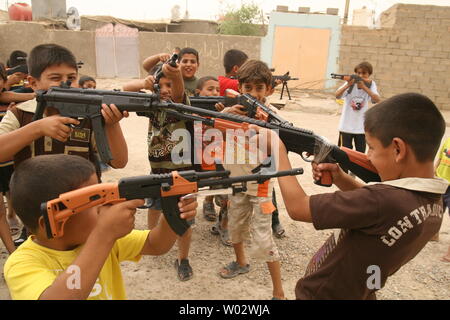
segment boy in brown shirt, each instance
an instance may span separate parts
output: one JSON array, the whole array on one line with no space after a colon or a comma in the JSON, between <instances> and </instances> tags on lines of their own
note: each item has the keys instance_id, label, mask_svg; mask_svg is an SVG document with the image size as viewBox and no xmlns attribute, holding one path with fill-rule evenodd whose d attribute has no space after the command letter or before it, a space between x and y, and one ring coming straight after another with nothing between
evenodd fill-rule
<instances>
[{"instance_id":1,"label":"boy in brown shirt","mask_svg":"<svg viewBox=\"0 0 450 320\"><path fill-rule=\"evenodd\" d=\"M442 197L449 183L434 176L433 162L446 127L443 117L432 101L423 95L412 93L407 93L390 98L367 111L365 121L365 132L369 148L368 157L379 173L382 183L364 185L351 178L336 164L313 164L314 179L320 179L324 171L331 171L334 183L343 191L307 196L295 178L280 178L279 183L288 213L293 220L312 222L317 230L342 228L339 238L331 237L312 259L303 278L298 281L295 292L297 299L376 299L375 292L384 286L388 278L418 254L440 227L444 213ZM277 155L279 170L286 170L291 167L284 144L279 140L279 151ZM275 133L270 140L279 139ZM265 130L255 127L260 133Z\"/></svg>"}]
</instances>

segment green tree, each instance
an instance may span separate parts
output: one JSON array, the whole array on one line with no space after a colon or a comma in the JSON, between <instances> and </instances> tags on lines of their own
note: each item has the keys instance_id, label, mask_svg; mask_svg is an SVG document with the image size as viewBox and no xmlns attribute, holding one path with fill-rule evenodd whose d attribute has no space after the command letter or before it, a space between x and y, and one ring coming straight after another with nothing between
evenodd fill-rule
<instances>
[{"instance_id":1,"label":"green tree","mask_svg":"<svg viewBox=\"0 0 450 320\"><path fill-rule=\"evenodd\" d=\"M262 12L259 7L255 4L245 4L238 9L230 9L224 16L222 21L219 26L219 34L232 35L255 36L261 35L261 27L260 25L264 23L263 18Z\"/></svg>"}]
</instances>

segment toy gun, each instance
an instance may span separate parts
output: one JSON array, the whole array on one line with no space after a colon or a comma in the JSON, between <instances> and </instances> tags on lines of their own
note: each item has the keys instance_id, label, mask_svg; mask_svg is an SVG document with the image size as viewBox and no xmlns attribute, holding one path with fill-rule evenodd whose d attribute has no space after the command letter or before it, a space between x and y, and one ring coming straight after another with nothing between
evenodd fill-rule
<instances>
[{"instance_id":1,"label":"toy gun","mask_svg":"<svg viewBox=\"0 0 450 320\"><path fill-rule=\"evenodd\" d=\"M283 123L287 123L287 121L281 117L267 106L249 94L242 94L227 88L225 96L211 97L191 97L190 102L191 106L206 109L212 111L217 111L215 107L216 103L221 103L225 105L225 107L230 107L236 105L241 105L245 108L241 109L247 113L247 117L267 121L278 124Z\"/></svg>"},{"instance_id":2,"label":"toy gun","mask_svg":"<svg viewBox=\"0 0 450 320\"><path fill-rule=\"evenodd\" d=\"M208 196L214 193L223 194L223 189L227 189L229 193L233 194L246 191L247 182L263 183L272 178L298 175L304 173L302 168L279 172L270 172L267 168L261 167L258 172L251 175L231 177L229 171L195 172L196 171L173 172L169 174L151 175L121 179L118 183L97 184L62 194L56 199L41 204L41 213L44 219L48 239L57 238L63 236L65 223L71 216L98 205L112 204L135 199L146 199L150 206L154 199L161 198L163 212L168 223L175 233L181 236L190 228L188 222L181 218L178 203L181 196L206 192Z\"/></svg>"},{"instance_id":3,"label":"toy gun","mask_svg":"<svg viewBox=\"0 0 450 320\"><path fill-rule=\"evenodd\" d=\"M367 159L366 155L355 151L338 147L329 143L322 137L316 135L311 131L295 127L283 119L276 121L266 121L184 105L160 100L158 95L139 93L77 89L73 88L61 88L55 87L46 92L37 92L38 106L33 120L41 119L47 105L57 109L62 116L76 118L87 118L91 119L99 155L106 164L111 160L111 154L104 129L104 124L101 109L102 104L115 104L120 111L136 112L138 116L149 116L151 112L162 110L169 115L182 120L200 121L207 125L223 131L230 129L245 129L251 124L278 131L281 139L289 150L300 155L306 160L305 154L313 155L315 162L339 163L343 169L349 170L366 182L381 181L376 170ZM331 185L331 175L321 183L325 185Z\"/></svg>"},{"instance_id":4,"label":"toy gun","mask_svg":"<svg viewBox=\"0 0 450 320\"><path fill-rule=\"evenodd\" d=\"M272 78L273 78L273 81L279 80L281 81L283 85L281 94L280 99L281 100L283 99L284 91L286 90L288 94L289 100L292 100L288 86L288 81L295 80L299 80L299 78L293 78L290 76L290 72L288 71L286 74L279 76L274 75Z\"/></svg>"},{"instance_id":5,"label":"toy gun","mask_svg":"<svg viewBox=\"0 0 450 320\"><path fill-rule=\"evenodd\" d=\"M365 154L346 148L341 148L328 142L325 138L314 134L313 132L305 129L298 128L287 122L277 124L232 114L216 112L208 110L177 104L171 104L170 107L176 110L167 110L166 113L179 119L194 121L200 121L209 126L224 132L230 129L235 130L241 129L247 132L250 124L277 131L287 150L299 154L305 161L310 162L309 157L314 156L314 162L319 163L337 163L345 170L349 170L365 182L379 182L380 178L375 167L371 163ZM324 173L321 181L316 182L316 184L328 187L332 185L332 178L331 173Z\"/></svg>"},{"instance_id":6,"label":"toy gun","mask_svg":"<svg viewBox=\"0 0 450 320\"><path fill-rule=\"evenodd\" d=\"M160 88L159 84L160 80L163 76L164 75L162 70L164 64L161 64L159 68L155 71L154 76L155 80L154 89L154 93L158 94L160 92ZM173 67L177 67L177 63L179 56L178 54L174 53L173 53L169 60L166 63Z\"/></svg>"},{"instance_id":7,"label":"toy gun","mask_svg":"<svg viewBox=\"0 0 450 320\"><path fill-rule=\"evenodd\" d=\"M26 64L22 64L15 67L11 68L7 70L7 75L9 76L19 72L21 73L28 74L28 66Z\"/></svg>"},{"instance_id":8,"label":"toy gun","mask_svg":"<svg viewBox=\"0 0 450 320\"><path fill-rule=\"evenodd\" d=\"M355 83L357 83L361 81L363 81L366 86L366 87L370 88L372 83L371 81L369 82L363 80L362 78L355 74L349 75L336 74L332 73L331 76L332 79L335 79L344 80L348 82L354 80L354 84L349 88L348 92L350 95L353 90Z\"/></svg>"}]
</instances>

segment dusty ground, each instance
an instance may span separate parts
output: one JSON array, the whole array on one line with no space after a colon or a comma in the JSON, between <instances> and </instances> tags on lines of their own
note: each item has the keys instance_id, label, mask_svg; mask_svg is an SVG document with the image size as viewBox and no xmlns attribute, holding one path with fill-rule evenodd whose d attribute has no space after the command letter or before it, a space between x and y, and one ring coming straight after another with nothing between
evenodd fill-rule
<instances>
[{"instance_id":1,"label":"dusty ground","mask_svg":"<svg viewBox=\"0 0 450 320\"><path fill-rule=\"evenodd\" d=\"M144 257L139 264L123 263L123 273L129 299L164 299L175 300L182 299L205 300L236 300L247 299L262 300L271 298L271 281L266 265L256 263L251 260L252 272L227 281L219 277L218 272L221 267L234 259L233 249L222 245L218 237L211 234L209 230L213 223L205 221L200 213L194 230L190 256L190 261L194 271L194 278L187 282L179 282L173 265L178 253L176 245L168 254L161 257ZM439 261L450 244L450 219L446 214L441 231L440 242L430 242L419 255L388 280L386 286L378 294L379 299L403 300L408 299L450 299L450 264ZM285 238L276 240L281 256L283 285L288 299L295 299L294 290L297 280L302 276L309 261L312 256L332 231L317 232L310 224L291 221L287 214L283 202L279 200L280 218L287 234ZM318 94L293 93L298 100L296 104L290 103L279 113L299 127L308 128L334 142L337 141L337 130L339 119L337 103L327 94ZM126 169L111 171L104 175L105 182L116 181L122 177L148 174L149 166L146 156L146 138L147 120L133 115L122 124L128 144L129 152L129 163ZM313 184L309 166L298 155L290 155L294 166L305 168L305 174L299 178L308 195L336 190L319 187ZM99 81L99 88L105 89L120 88L121 80L107 81ZM146 215L143 210L137 217L136 229L146 229ZM0 282L0 299L10 299L3 278ZM0 242L0 266L2 267L7 257L6 251ZM450 113L445 113L446 119L450 122ZM280 193L277 186L277 196L281 199Z\"/></svg>"}]
</instances>

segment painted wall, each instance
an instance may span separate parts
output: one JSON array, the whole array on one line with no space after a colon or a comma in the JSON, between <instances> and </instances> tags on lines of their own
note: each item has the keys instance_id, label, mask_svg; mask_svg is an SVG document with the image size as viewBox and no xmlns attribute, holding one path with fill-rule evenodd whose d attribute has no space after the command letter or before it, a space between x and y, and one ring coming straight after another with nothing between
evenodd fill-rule
<instances>
[{"instance_id":1,"label":"painted wall","mask_svg":"<svg viewBox=\"0 0 450 320\"><path fill-rule=\"evenodd\" d=\"M291 62L292 66L298 65L298 74L291 68L291 75L300 78L300 81L291 85L299 85L299 88L310 88L319 89L330 88L334 85L324 80L329 78L330 73L335 72L338 68L338 61L340 30L340 16L328 15L272 12L270 16L270 23L267 36L261 40L261 59L273 67L275 63L282 65L279 56L284 55L286 58L291 60L297 56L299 61ZM324 37L329 37L328 46L327 48L323 41ZM278 69L275 73L280 74L289 70ZM291 36L289 36L286 27L292 30ZM321 52L321 54L310 54L314 52ZM290 50L294 50L294 55ZM296 31L290 28L298 29ZM283 35L283 27L285 31Z\"/></svg>"}]
</instances>

